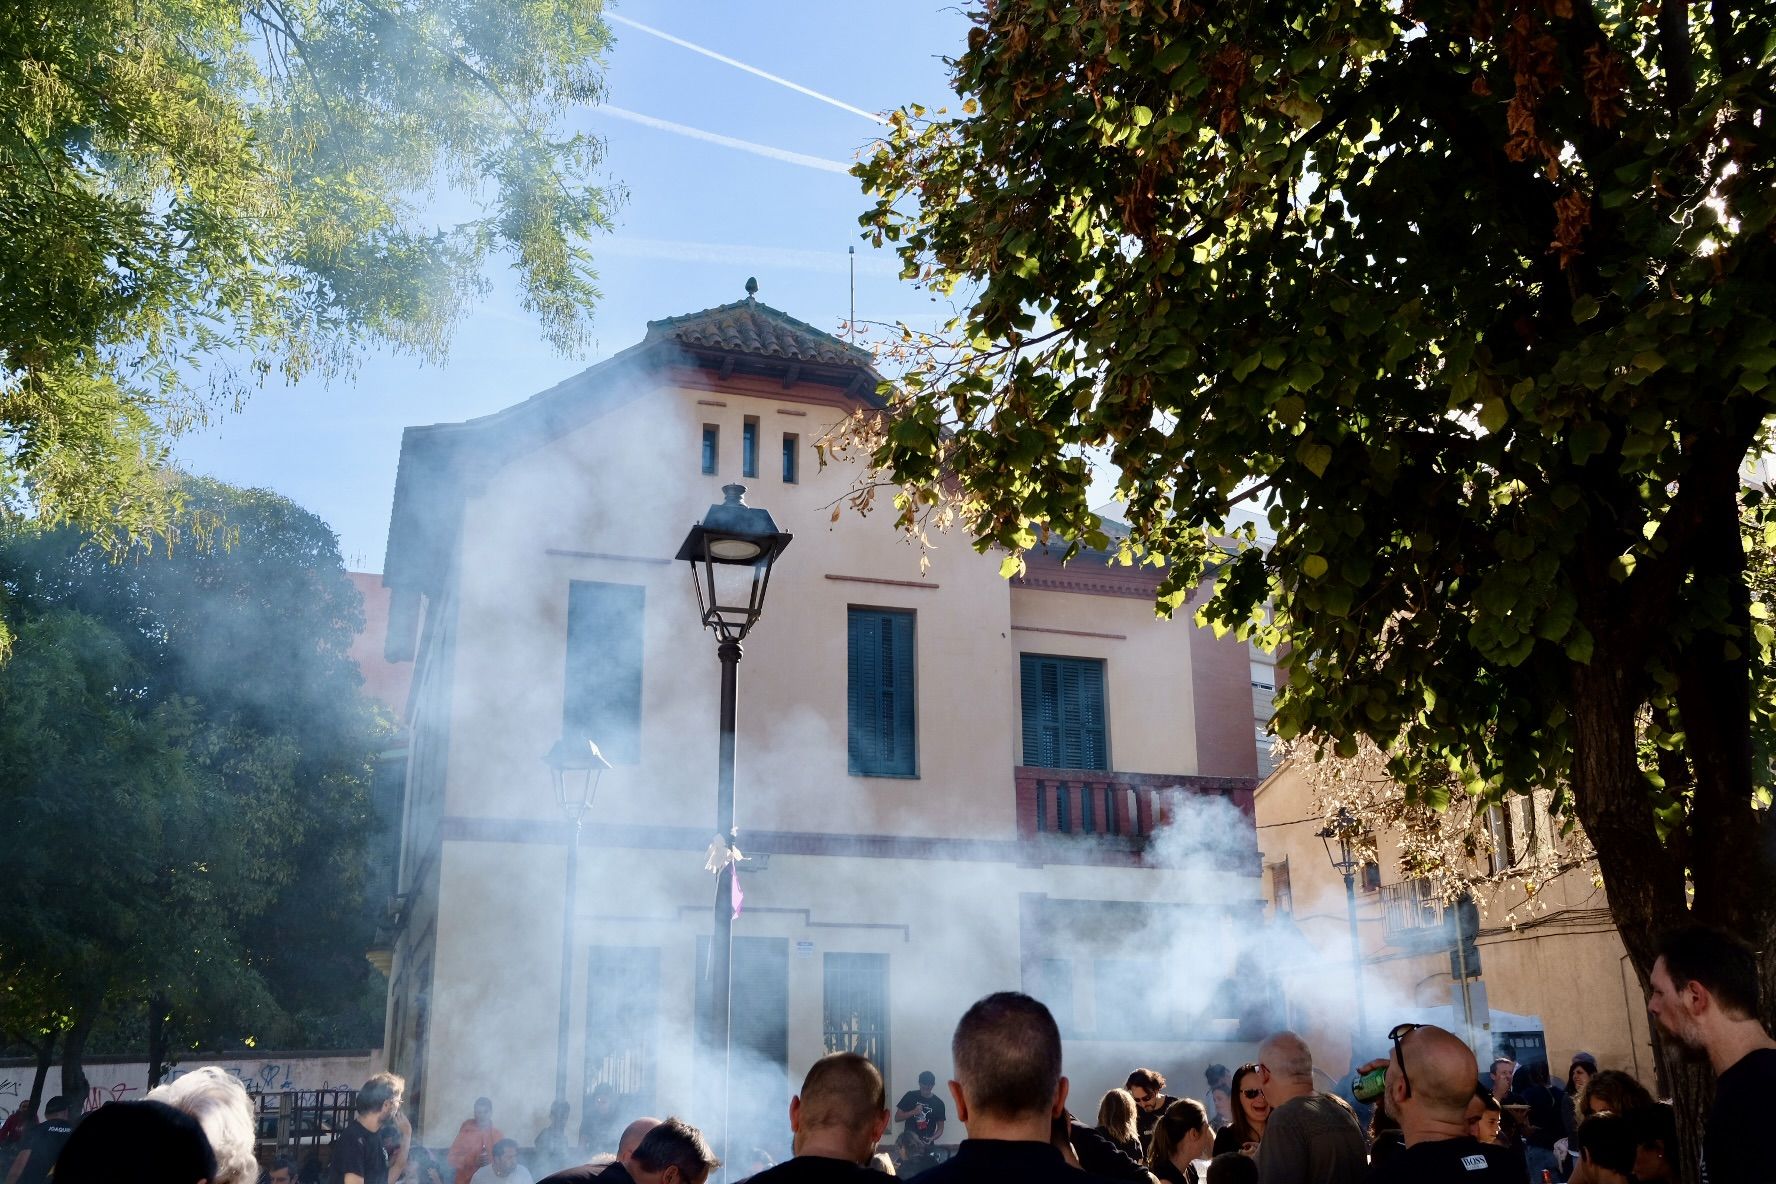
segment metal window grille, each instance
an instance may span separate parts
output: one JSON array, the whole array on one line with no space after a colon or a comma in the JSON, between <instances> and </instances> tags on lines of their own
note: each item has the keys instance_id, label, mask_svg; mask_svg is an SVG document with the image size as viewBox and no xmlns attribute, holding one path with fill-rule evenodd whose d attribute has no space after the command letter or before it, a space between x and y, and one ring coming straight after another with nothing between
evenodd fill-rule
<instances>
[{"instance_id":1,"label":"metal window grille","mask_svg":"<svg viewBox=\"0 0 1776 1184\"><path fill-rule=\"evenodd\" d=\"M827 1052L854 1052L865 1056L882 1074L885 1080L890 1079L889 1052L888 955L865 953L825 953L824 958L824 1045Z\"/></svg>"}]
</instances>

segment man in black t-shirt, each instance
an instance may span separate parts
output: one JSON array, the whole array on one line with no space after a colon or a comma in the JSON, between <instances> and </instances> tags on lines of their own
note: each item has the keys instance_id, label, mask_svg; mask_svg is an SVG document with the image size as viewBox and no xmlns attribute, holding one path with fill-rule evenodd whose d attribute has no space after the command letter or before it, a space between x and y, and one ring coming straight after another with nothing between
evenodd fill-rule
<instances>
[{"instance_id":1,"label":"man in black t-shirt","mask_svg":"<svg viewBox=\"0 0 1776 1184\"><path fill-rule=\"evenodd\" d=\"M1393 1030L1394 1049L1387 1061L1363 1066L1364 1073L1385 1064L1387 1111L1400 1122L1406 1146L1370 1168L1368 1184L1523 1184L1522 1168L1505 1148L1482 1143L1468 1133L1466 1113L1478 1067L1472 1051L1453 1034L1439 1027L1402 1025Z\"/></svg>"},{"instance_id":2,"label":"man in black t-shirt","mask_svg":"<svg viewBox=\"0 0 1776 1184\"><path fill-rule=\"evenodd\" d=\"M411 1128L400 1109L405 1082L400 1076L382 1072L372 1077L356 1094L356 1118L337 1136L333 1146L328 1178L331 1184L387 1184L391 1177L398 1179L404 1170L410 1142ZM403 1136L393 1157L385 1151L379 1130L387 1122L394 1122Z\"/></svg>"},{"instance_id":3,"label":"man in black t-shirt","mask_svg":"<svg viewBox=\"0 0 1776 1184\"><path fill-rule=\"evenodd\" d=\"M65 1099L58 1095L50 1099L46 1106L44 1119L26 1133L7 1179L7 1184L41 1184L49 1179L49 1173L73 1129Z\"/></svg>"},{"instance_id":4,"label":"man in black t-shirt","mask_svg":"<svg viewBox=\"0 0 1776 1184\"><path fill-rule=\"evenodd\" d=\"M866 1167L889 1124L884 1082L879 1072L868 1059L856 1053L836 1052L825 1055L810 1068L799 1094L790 1102L789 1119L793 1135L793 1158L750 1177L754 1184L869 1184L882 1178Z\"/></svg>"},{"instance_id":5,"label":"man in black t-shirt","mask_svg":"<svg viewBox=\"0 0 1776 1184\"><path fill-rule=\"evenodd\" d=\"M1717 1076L1716 1096L1705 1126L1701 1172L1702 1184L1776 1184L1776 1142L1769 1138L1767 1125L1776 1105L1776 1043L1759 1022L1759 979L1756 955L1745 942L1720 930L1692 925L1664 936L1651 975L1650 1011L1662 1032L1692 1057L1706 1059Z\"/></svg>"},{"instance_id":6,"label":"man in black t-shirt","mask_svg":"<svg viewBox=\"0 0 1776 1184\"><path fill-rule=\"evenodd\" d=\"M918 1076L919 1089L905 1093L896 1106L893 1120L905 1123L896 1144L903 1165L917 1171L929 1166L927 1158L941 1138L947 1114L943 1099L935 1094L936 1076L929 1069Z\"/></svg>"}]
</instances>

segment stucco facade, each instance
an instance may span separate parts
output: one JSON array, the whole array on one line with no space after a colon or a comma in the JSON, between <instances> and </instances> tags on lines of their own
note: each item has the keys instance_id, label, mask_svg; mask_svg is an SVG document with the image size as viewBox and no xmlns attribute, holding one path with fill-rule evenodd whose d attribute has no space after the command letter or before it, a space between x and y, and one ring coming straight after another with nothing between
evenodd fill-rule
<instances>
[{"instance_id":1,"label":"stucco facade","mask_svg":"<svg viewBox=\"0 0 1776 1184\"><path fill-rule=\"evenodd\" d=\"M1539 1031L1552 1073L1563 1077L1574 1051L1590 1051L1602 1067L1626 1070L1651 1085L1653 1066L1645 1003L1592 867L1573 869L1536 886L1537 906L1529 908L1520 888L1502 887L1480 919L1478 947L1481 974L1471 982L1465 1002L1452 968L1440 905L1415 904L1411 885L1400 880L1398 836L1376 834L1378 864L1367 877L1357 877L1357 921L1369 1038L1365 1055L1382 1055L1385 1030L1400 1020L1439 1023L1470 1039L1482 1064L1500 1051L1533 1058ZM1311 1001L1290 1016L1315 1049L1316 1061L1339 1073L1348 1062L1355 1016L1345 889L1316 832L1325 825L1311 786L1298 767L1287 762L1259 787L1256 802L1269 912L1295 926L1311 951L1312 974L1342 978L1341 991Z\"/></svg>"},{"instance_id":2,"label":"stucco facade","mask_svg":"<svg viewBox=\"0 0 1776 1184\"><path fill-rule=\"evenodd\" d=\"M820 466L813 446L833 423L872 401L875 377L862 355L753 301L653 325L641 346L486 420L407 432L385 577L391 591L389 657L413 663L400 932L395 943L387 1043L389 1067L410 1077L422 1138L445 1142L480 1093L496 1098L496 1124L528 1143L553 1100L567 834L541 757L563 733L570 696L570 605L575 584L620 585L641 608L635 754L604 773L580 840L567 1094L578 1124L582 1097L606 1081L634 1112L699 1114L707 1061L696 1053L701 948L712 928L713 880L702 864L715 830L718 665L713 637L699 628L690 574L670 556L730 481L796 537L772 572L768 601L739 666L737 817L746 896L735 930L735 1135L782 1150L789 1087L828 1046L867 1043L899 1096L926 1067L947 1074L949 1033L964 1007L988 991L1022 987L1047 994L1068 1030L1068 1070L1091 1101L1140 1062L1199 1077L1203 1063L1238 1058L1254 1034L1232 1015L1212 1016L1223 970L1174 965L1171 934L1252 919L1260 898L1247 657L1240 644L1152 612L1152 575L1036 555L1027 578L1009 583L961 537L940 536L927 568L893 528L890 511L832 513L859 470ZM858 608L912 614L916 776L857 776L848 770L848 623ZM1071 773L1026 763L1019 671L1024 653L1102 661L1109 768ZM1176 988L1155 1031L1131 1038L1117 996L1134 965ZM1175 819L1213 818L1191 849ZM742 442L751 434L757 476L743 473ZM704 472L704 439L714 438L714 472Z\"/></svg>"}]
</instances>

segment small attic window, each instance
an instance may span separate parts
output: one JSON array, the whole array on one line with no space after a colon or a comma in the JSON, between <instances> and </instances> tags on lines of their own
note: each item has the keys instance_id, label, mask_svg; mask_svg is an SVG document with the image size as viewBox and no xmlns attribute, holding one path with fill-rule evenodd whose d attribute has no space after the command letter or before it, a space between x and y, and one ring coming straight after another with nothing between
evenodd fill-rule
<instances>
[{"instance_id":1,"label":"small attic window","mask_svg":"<svg viewBox=\"0 0 1776 1184\"><path fill-rule=\"evenodd\" d=\"M701 472L706 475L714 475L717 471L719 448L719 425L705 424L702 430L701 459Z\"/></svg>"},{"instance_id":2,"label":"small attic window","mask_svg":"<svg viewBox=\"0 0 1776 1184\"><path fill-rule=\"evenodd\" d=\"M799 438L797 434L784 433L782 445L782 479L784 483L795 484L798 480L798 454Z\"/></svg>"},{"instance_id":3,"label":"small attic window","mask_svg":"<svg viewBox=\"0 0 1776 1184\"><path fill-rule=\"evenodd\" d=\"M742 452L742 475L747 478L757 478L759 469L759 423L755 417L746 417L743 423Z\"/></svg>"}]
</instances>

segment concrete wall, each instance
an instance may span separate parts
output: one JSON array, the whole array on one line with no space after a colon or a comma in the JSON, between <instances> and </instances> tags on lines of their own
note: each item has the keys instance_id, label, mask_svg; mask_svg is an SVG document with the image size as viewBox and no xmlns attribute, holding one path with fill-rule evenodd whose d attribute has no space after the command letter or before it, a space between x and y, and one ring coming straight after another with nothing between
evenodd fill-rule
<instances>
[{"instance_id":1,"label":"concrete wall","mask_svg":"<svg viewBox=\"0 0 1776 1184\"><path fill-rule=\"evenodd\" d=\"M358 1052L269 1052L245 1057L217 1054L191 1054L166 1072L168 1082L201 1066L216 1065L240 1079L249 1090L260 1092L359 1088L369 1077L385 1069L381 1049ZM85 1059L83 1067L91 1088L86 1104L89 1109L110 1101L139 1100L148 1092L149 1067L146 1062L101 1057ZM0 1058L0 1120L28 1100L36 1068L34 1060ZM53 1063L45 1080L42 1102L46 1102L60 1091L61 1065Z\"/></svg>"}]
</instances>

